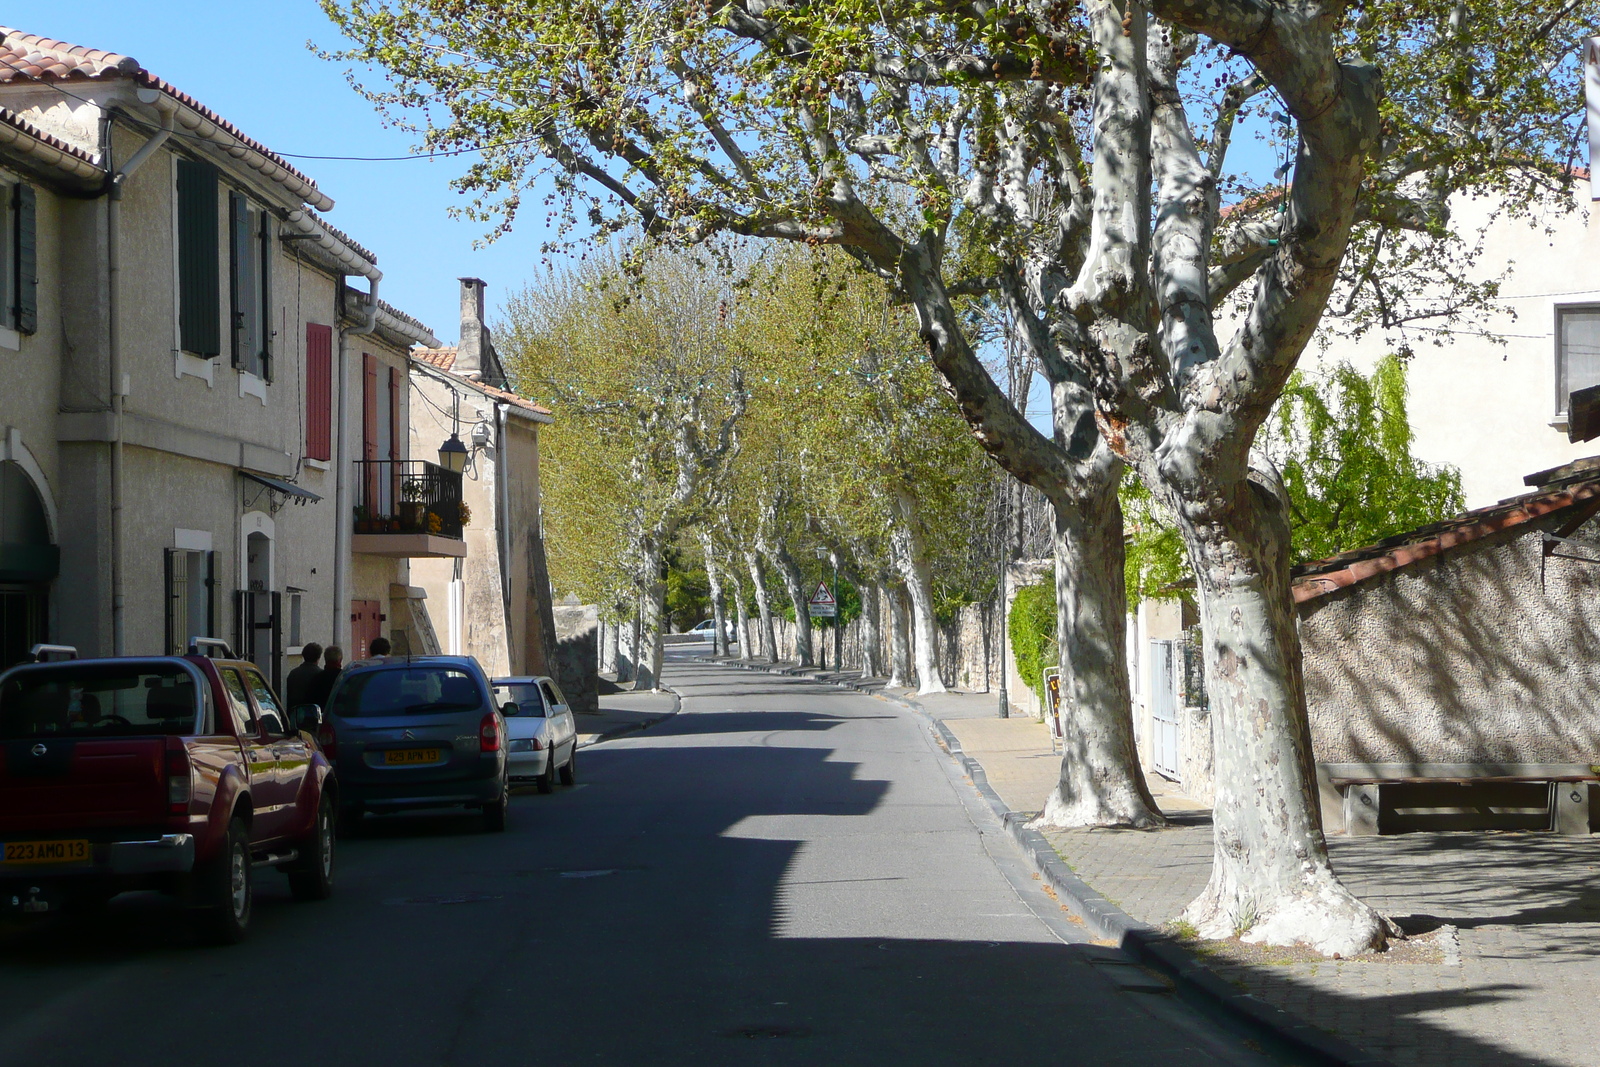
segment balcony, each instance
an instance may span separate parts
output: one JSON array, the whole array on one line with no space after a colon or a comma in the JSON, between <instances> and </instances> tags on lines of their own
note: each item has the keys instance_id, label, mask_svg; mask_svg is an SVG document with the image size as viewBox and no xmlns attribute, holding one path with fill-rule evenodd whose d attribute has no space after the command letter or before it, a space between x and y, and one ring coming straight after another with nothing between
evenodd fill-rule
<instances>
[{"instance_id":1,"label":"balcony","mask_svg":"<svg viewBox=\"0 0 1600 1067\"><path fill-rule=\"evenodd\" d=\"M466 556L463 529L462 475L430 462L417 460L393 461L356 461L356 486L352 551L361 554L416 558L458 558Z\"/></svg>"}]
</instances>

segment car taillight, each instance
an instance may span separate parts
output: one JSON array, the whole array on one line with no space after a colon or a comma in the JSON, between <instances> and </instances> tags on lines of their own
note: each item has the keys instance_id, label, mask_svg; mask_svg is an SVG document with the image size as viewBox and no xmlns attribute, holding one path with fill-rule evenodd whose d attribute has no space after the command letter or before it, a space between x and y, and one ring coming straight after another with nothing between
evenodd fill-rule
<instances>
[{"instance_id":1,"label":"car taillight","mask_svg":"<svg viewBox=\"0 0 1600 1067\"><path fill-rule=\"evenodd\" d=\"M165 754L165 765L169 813L179 815L188 814L192 791L192 767L187 751L176 737L169 737Z\"/></svg>"},{"instance_id":2,"label":"car taillight","mask_svg":"<svg viewBox=\"0 0 1600 1067\"><path fill-rule=\"evenodd\" d=\"M491 712L484 716L480 725L480 752L495 752L501 749L501 729L499 717Z\"/></svg>"},{"instance_id":3,"label":"car taillight","mask_svg":"<svg viewBox=\"0 0 1600 1067\"><path fill-rule=\"evenodd\" d=\"M332 725L326 721L317 729L317 741L325 756L330 760L337 759L338 750L336 733Z\"/></svg>"},{"instance_id":4,"label":"car taillight","mask_svg":"<svg viewBox=\"0 0 1600 1067\"><path fill-rule=\"evenodd\" d=\"M533 751L541 751L543 747L542 741L538 738L534 738L530 740L530 749Z\"/></svg>"}]
</instances>

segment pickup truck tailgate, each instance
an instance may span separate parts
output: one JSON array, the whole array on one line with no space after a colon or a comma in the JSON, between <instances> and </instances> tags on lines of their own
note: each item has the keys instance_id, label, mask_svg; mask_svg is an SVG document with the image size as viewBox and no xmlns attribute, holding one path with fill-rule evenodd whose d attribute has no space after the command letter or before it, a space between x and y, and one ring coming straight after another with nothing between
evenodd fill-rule
<instances>
[{"instance_id":1,"label":"pickup truck tailgate","mask_svg":"<svg viewBox=\"0 0 1600 1067\"><path fill-rule=\"evenodd\" d=\"M0 835L10 832L31 832L160 823L166 808L165 739L160 737L126 737L99 739L13 739L0 742Z\"/></svg>"}]
</instances>

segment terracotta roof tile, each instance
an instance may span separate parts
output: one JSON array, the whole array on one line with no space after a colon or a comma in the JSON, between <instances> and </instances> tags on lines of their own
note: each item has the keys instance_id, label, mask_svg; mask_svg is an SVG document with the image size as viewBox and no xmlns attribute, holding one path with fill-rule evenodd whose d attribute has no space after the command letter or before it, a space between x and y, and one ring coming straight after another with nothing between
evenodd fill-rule
<instances>
[{"instance_id":1,"label":"terracotta roof tile","mask_svg":"<svg viewBox=\"0 0 1600 1067\"><path fill-rule=\"evenodd\" d=\"M249 137L233 124L191 96L143 68L136 59L116 53L72 44L0 26L0 85L26 79L44 82L128 78L141 86L156 89L176 99L219 128L310 188L314 196L321 195L313 180L261 143Z\"/></svg>"},{"instance_id":2,"label":"terracotta roof tile","mask_svg":"<svg viewBox=\"0 0 1600 1067\"><path fill-rule=\"evenodd\" d=\"M412 349L411 357L446 372L451 377L466 384L488 396L541 415L549 416L553 413L547 408L512 392L461 376L452 371L457 351L455 346L434 349Z\"/></svg>"},{"instance_id":3,"label":"terracotta roof tile","mask_svg":"<svg viewBox=\"0 0 1600 1067\"><path fill-rule=\"evenodd\" d=\"M74 162L63 167L81 176L85 174L85 166L98 174L103 173L96 159L92 154L69 144L35 125L11 110L0 107L0 123L24 135L31 141L44 148L68 158ZM41 153L33 152L36 157Z\"/></svg>"},{"instance_id":4,"label":"terracotta roof tile","mask_svg":"<svg viewBox=\"0 0 1600 1067\"><path fill-rule=\"evenodd\" d=\"M1391 537L1372 545L1295 566L1291 572L1293 597L1299 604L1464 545L1583 504L1600 504L1600 473L1587 479L1558 489L1526 494Z\"/></svg>"}]
</instances>

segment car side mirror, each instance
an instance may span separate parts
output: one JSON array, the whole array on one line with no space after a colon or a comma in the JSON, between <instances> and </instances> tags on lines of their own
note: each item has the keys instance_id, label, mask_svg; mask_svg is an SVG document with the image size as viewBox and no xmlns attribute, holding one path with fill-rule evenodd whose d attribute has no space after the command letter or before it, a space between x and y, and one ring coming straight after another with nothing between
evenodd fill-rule
<instances>
[{"instance_id":1,"label":"car side mirror","mask_svg":"<svg viewBox=\"0 0 1600 1067\"><path fill-rule=\"evenodd\" d=\"M311 733L315 733L321 726L323 722L323 712L321 706L316 704L303 704L295 707L291 712L296 730Z\"/></svg>"},{"instance_id":2,"label":"car side mirror","mask_svg":"<svg viewBox=\"0 0 1600 1067\"><path fill-rule=\"evenodd\" d=\"M520 707L515 701L504 703L501 709L502 714L507 717L514 717L520 715Z\"/></svg>"}]
</instances>

